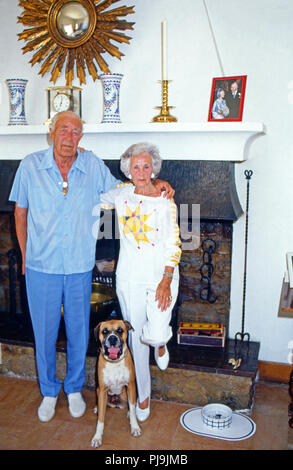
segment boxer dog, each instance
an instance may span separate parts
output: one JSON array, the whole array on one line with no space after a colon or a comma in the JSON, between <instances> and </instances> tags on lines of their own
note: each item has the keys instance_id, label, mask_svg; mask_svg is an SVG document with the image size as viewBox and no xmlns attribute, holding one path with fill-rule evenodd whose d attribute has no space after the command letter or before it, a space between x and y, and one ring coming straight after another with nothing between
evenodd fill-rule
<instances>
[{"instance_id":1,"label":"boxer dog","mask_svg":"<svg viewBox=\"0 0 293 470\"><path fill-rule=\"evenodd\" d=\"M129 407L128 415L130 420L131 434L136 437L141 435L141 430L137 422L136 415L136 397L135 370L131 355L127 345L127 341L128 331L133 329L129 322L121 320L110 320L99 323L96 327L94 331L96 339L98 338L101 344L100 352L97 369L98 383L97 391L98 411L98 418L96 432L91 441L91 446L96 448L101 446L104 427L104 423L108 398L108 393L111 395L120 395L125 387L127 388L128 405Z\"/></svg>"}]
</instances>

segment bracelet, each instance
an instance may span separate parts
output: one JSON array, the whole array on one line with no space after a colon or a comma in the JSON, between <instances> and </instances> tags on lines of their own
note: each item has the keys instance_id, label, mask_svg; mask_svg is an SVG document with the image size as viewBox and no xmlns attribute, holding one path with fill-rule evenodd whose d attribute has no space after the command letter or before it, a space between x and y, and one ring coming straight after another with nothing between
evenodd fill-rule
<instances>
[{"instance_id":1,"label":"bracelet","mask_svg":"<svg viewBox=\"0 0 293 470\"><path fill-rule=\"evenodd\" d=\"M171 279L173 278L173 273L166 271L162 274Z\"/></svg>"}]
</instances>

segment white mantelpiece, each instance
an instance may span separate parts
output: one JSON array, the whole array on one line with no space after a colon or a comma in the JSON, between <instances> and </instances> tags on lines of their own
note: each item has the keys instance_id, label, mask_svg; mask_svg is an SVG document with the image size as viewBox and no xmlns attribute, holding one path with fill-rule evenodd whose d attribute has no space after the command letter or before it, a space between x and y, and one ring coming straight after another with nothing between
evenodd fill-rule
<instances>
[{"instance_id":1,"label":"white mantelpiece","mask_svg":"<svg viewBox=\"0 0 293 470\"><path fill-rule=\"evenodd\" d=\"M240 162L248 159L248 148L254 138L265 133L264 125L260 123L230 122L209 122L205 123L159 123L137 124L84 124L84 135L81 141L81 146L92 151L103 159L119 159L122 152L133 143L142 142L151 142L158 145L163 159L202 160L215 160ZM42 125L37 126L27 125L20 126L0 126L0 159L21 159L26 155L35 151L46 148L49 144L48 126Z\"/></svg>"}]
</instances>

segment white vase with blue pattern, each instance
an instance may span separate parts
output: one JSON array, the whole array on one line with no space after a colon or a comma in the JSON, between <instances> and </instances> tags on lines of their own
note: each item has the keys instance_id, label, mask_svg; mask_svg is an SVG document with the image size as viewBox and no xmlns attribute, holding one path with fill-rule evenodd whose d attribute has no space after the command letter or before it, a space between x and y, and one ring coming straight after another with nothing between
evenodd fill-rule
<instances>
[{"instance_id":1,"label":"white vase with blue pattern","mask_svg":"<svg viewBox=\"0 0 293 470\"><path fill-rule=\"evenodd\" d=\"M10 114L9 125L27 125L26 119L25 112L25 91L28 80L24 79L7 79L6 81L8 88L9 92Z\"/></svg>"},{"instance_id":2,"label":"white vase with blue pattern","mask_svg":"<svg viewBox=\"0 0 293 470\"><path fill-rule=\"evenodd\" d=\"M121 123L120 114L119 104L120 90L120 85L123 75L118 73L110 73L108 74L101 74L100 77L103 87L103 94L104 102L102 123Z\"/></svg>"}]
</instances>

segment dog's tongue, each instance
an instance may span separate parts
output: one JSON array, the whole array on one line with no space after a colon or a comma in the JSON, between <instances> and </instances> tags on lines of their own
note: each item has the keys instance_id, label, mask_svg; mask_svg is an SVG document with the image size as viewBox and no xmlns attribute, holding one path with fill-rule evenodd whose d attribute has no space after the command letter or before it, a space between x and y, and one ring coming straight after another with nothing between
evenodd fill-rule
<instances>
[{"instance_id":1,"label":"dog's tongue","mask_svg":"<svg viewBox=\"0 0 293 470\"><path fill-rule=\"evenodd\" d=\"M110 346L109 351L109 358L112 359L117 359L119 351L120 348L118 347Z\"/></svg>"}]
</instances>

